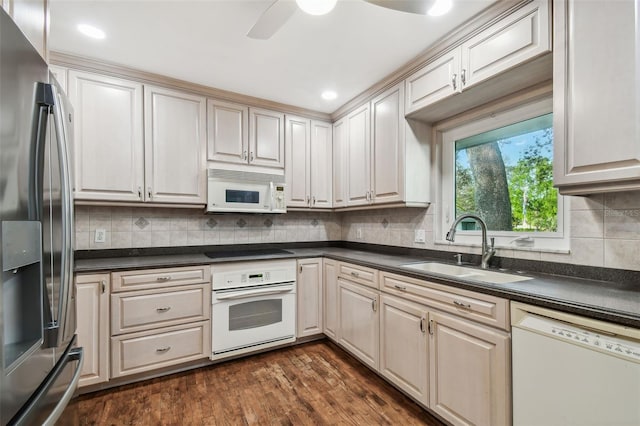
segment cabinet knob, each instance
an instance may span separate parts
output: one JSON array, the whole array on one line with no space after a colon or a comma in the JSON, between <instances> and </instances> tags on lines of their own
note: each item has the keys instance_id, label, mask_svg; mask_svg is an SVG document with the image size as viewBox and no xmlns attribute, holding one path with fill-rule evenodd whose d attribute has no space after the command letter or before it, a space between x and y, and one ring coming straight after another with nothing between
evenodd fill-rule
<instances>
[{"instance_id":1,"label":"cabinet knob","mask_svg":"<svg viewBox=\"0 0 640 426\"><path fill-rule=\"evenodd\" d=\"M452 76L452 85L454 90L458 89L457 88L457 75L455 72Z\"/></svg>"},{"instance_id":2,"label":"cabinet knob","mask_svg":"<svg viewBox=\"0 0 640 426\"><path fill-rule=\"evenodd\" d=\"M247 160L248 151L244 150L246 151L243 151L242 159L245 160Z\"/></svg>"},{"instance_id":3,"label":"cabinet knob","mask_svg":"<svg viewBox=\"0 0 640 426\"><path fill-rule=\"evenodd\" d=\"M420 319L420 325L419 323L420 331L423 333L425 333L425 323L426 319L424 317Z\"/></svg>"},{"instance_id":4,"label":"cabinet knob","mask_svg":"<svg viewBox=\"0 0 640 426\"><path fill-rule=\"evenodd\" d=\"M172 308L169 306L165 307L161 307L156 309L157 312L159 313L163 313L167 312Z\"/></svg>"},{"instance_id":5,"label":"cabinet knob","mask_svg":"<svg viewBox=\"0 0 640 426\"><path fill-rule=\"evenodd\" d=\"M455 306L466 309L471 309L471 305L470 304L466 304L460 301L456 300L454 300L453 303Z\"/></svg>"},{"instance_id":6,"label":"cabinet knob","mask_svg":"<svg viewBox=\"0 0 640 426\"><path fill-rule=\"evenodd\" d=\"M349 274L352 274L350 275L357 278L358 276L359 278L359 273L357 272L353 271Z\"/></svg>"},{"instance_id":7,"label":"cabinet knob","mask_svg":"<svg viewBox=\"0 0 640 426\"><path fill-rule=\"evenodd\" d=\"M148 198L150 201L152 198L152 189L153 188L149 187L147 188Z\"/></svg>"},{"instance_id":8,"label":"cabinet knob","mask_svg":"<svg viewBox=\"0 0 640 426\"><path fill-rule=\"evenodd\" d=\"M168 352L171 348L171 346L166 346L168 347L158 348L157 347L156 352L159 353L164 353Z\"/></svg>"},{"instance_id":9,"label":"cabinet knob","mask_svg":"<svg viewBox=\"0 0 640 426\"><path fill-rule=\"evenodd\" d=\"M406 291L406 287L405 286L397 285L398 284L394 285L395 288L400 290L402 291Z\"/></svg>"},{"instance_id":10,"label":"cabinet knob","mask_svg":"<svg viewBox=\"0 0 640 426\"><path fill-rule=\"evenodd\" d=\"M139 199L143 200L142 199L143 197L142 193L142 189L141 186L138 186L138 195Z\"/></svg>"},{"instance_id":11,"label":"cabinet knob","mask_svg":"<svg viewBox=\"0 0 640 426\"><path fill-rule=\"evenodd\" d=\"M461 81L463 86L466 85L466 70L464 69L462 69L461 76Z\"/></svg>"},{"instance_id":12,"label":"cabinet knob","mask_svg":"<svg viewBox=\"0 0 640 426\"><path fill-rule=\"evenodd\" d=\"M253 162L255 158L254 153L252 152L250 152L250 162Z\"/></svg>"},{"instance_id":13,"label":"cabinet knob","mask_svg":"<svg viewBox=\"0 0 640 426\"><path fill-rule=\"evenodd\" d=\"M164 282L169 281L171 280L171 276L159 276L161 277L157 277L157 281L160 282Z\"/></svg>"},{"instance_id":14,"label":"cabinet knob","mask_svg":"<svg viewBox=\"0 0 640 426\"><path fill-rule=\"evenodd\" d=\"M372 301L372 310L375 312L377 312L377 301L378 300L374 299Z\"/></svg>"}]
</instances>

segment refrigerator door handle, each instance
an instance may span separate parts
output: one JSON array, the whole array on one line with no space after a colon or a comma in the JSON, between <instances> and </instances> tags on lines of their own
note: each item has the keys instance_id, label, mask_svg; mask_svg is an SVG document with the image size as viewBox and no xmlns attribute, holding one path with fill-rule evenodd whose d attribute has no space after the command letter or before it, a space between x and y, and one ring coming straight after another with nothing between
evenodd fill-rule
<instances>
[{"instance_id":1,"label":"refrigerator door handle","mask_svg":"<svg viewBox=\"0 0 640 426\"><path fill-rule=\"evenodd\" d=\"M79 361L70 384L69 385L62 396L59 402L45 421L43 422L43 426L54 426L57 421L60 417L73 396L77 388L79 380L81 376L84 357L84 352L82 347L72 349L68 354L67 361Z\"/></svg>"},{"instance_id":2,"label":"refrigerator door handle","mask_svg":"<svg viewBox=\"0 0 640 426\"><path fill-rule=\"evenodd\" d=\"M53 107L53 113L55 133L55 138L58 148L61 177L62 212L62 225L63 245L64 249L61 253L62 272L59 298L58 303L58 318L54 318L48 330L48 347L57 347L61 345L65 336L64 329L69 315L74 315L69 310L74 309L72 280L73 268L73 210L72 189L70 175L70 165L68 147L68 131L65 125L65 117L62 98L54 86L48 85L55 100ZM71 331L75 332L75 326Z\"/></svg>"},{"instance_id":3,"label":"refrigerator door handle","mask_svg":"<svg viewBox=\"0 0 640 426\"><path fill-rule=\"evenodd\" d=\"M36 90L35 103L38 109L35 133L34 135L35 139L31 149L30 157L35 163L30 166L34 172L29 177L29 199L28 206L29 220L42 220L43 188L43 178L44 162L47 126L50 109L54 104L54 99L52 93L45 83L38 83Z\"/></svg>"}]
</instances>

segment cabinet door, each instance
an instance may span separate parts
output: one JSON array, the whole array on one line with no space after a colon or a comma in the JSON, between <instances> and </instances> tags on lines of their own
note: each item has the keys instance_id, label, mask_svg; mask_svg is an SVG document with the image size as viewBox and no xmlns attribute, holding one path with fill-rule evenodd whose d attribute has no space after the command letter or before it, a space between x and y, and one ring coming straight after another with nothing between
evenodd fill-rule
<instances>
[{"instance_id":1,"label":"cabinet door","mask_svg":"<svg viewBox=\"0 0 640 426\"><path fill-rule=\"evenodd\" d=\"M640 37L640 18L638 1L587 2L583 1L554 1L554 182L563 194L586 194L606 191L640 189Z\"/></svg>"},{"instance_id":2,"label":"cabinet door","mask_svg":"<svg viewBox=\"0 0 640 426\"><path fill-rule=\"evenodd\" d=\"M310 175L307 171L309 170L309 120L299 117L287 116L286 121L286 162L287 166L285 170L287 201L287 207L310 207Z\"/></svg>"},{"instance_id":3,"label":"cabinet door","mask_svg":"<svg viewBox=\"0 0 640 426\"><path fill-rule=\"evenodd\" d=\"M75 187L74 198L80 200L129 201L143 201L144 183L143 97L142 84L130 81L70 70L68 76L68 91L75 115L74 136Z\"/></svg>"},{"instance_id":4,"label":"cabinet door","mask_svg":"<svg viewBox=\"0 0 640 426\"><path fill-rule=\"evenodd\" d=\"M48 61L48 44L49 22L49 0L10 0L7 4L8 12L13 18L15 22L45 61Z\"/></svg>"},{"instance_id":5,"label":"cabinet door","mask_svg":"<svg viewBox=\"0 0 640 426\"><path fill-rule=\"evenodd\" d=\"M404 103L404 90L403 85L397 85L371 101L371 109L372 131L371 139L372 155L371 186L373 190L373 203L379 203L397 202L403 200L404 188L404 138L405 132Z\"/></svg>"},{"instance_id":6,"label":"cabinet door","mask_svg":"<svg viewBox=\"0 0 640 426\"><path fill-rule=\"evenodd\" d=\"M348 125L347 132L347 205L351 206L367 204L369 202L370 190L370 148L369 105L367 104L350 113L347 118Z\"/></svg>"},{"instance_id":7,"label":"cabinet door","mask_svg":"<svg viewBox=\"0 0 640 426\"><path fill-rule=\"evenodd\" d=\"M146 201L165 203L204 204L206 200L205 186L206 182L206 137L205 130L206 108L206 98L152 86L145 86L145 181L146 185L145 192Z\"/></svg>"},{"instance_id":8,"label":"cabinet door","mask_svg":"<svg viewBox=\"0 0 640 426\"><path fill-rule=\"evenodd\" d=\"M339 323L338 312L338 262L324 257L323 262L323 328L324 334L333 339L337 339Z\"/></svg>"},{"instance_id":9,"label":"cabinet door","mask_svg":"<svg viewBox=\"0 0 640 426\"><path fill-rule=\"evenodd\" d=\"M430 364L430 408L445 419L457 425L508 425L511 420L511 393L510 340L507 334L496 330L445 314L430 313L430 348L429 352Z\"/></svg>"},{"instance_id":10,"label":"cabinet door","mask_svg":"<svg viewBox=\"0 0 640 426\"><path fill-rule=\"evenodd\" d=\"M84 361L79 386L83 386L106 382L109 378L109 274L91 274L89 275L77 275L75 280L76 292L76 305L78 346L83 347L84 353Z\"/></svg>"},{"instance_id":11,"label":"cabinet door","mask_svg":"<svg viewBox=\"0 0 640 426\"><path fill-rule=\"evenodd\" d=\"M242 164L247 164L248 158L248 107L238 104L213 100L208 100L207 104L208 160Z\"/></svg>"},{"instance_id":12,"label":"cabinet door","mask_svg":"<svg viewBox=\"0 0 640 426\"><path fill-rule=\"evenodd\" d=\"M428 404L428 389L427 312L425 307L383 294L380 300L380 373L386 378L421 403Z\"/></svg>"},{"instance_id":13,"label":"cabinet door","mask_svg":"<svg viewBox=\"0 0 640 426\"><path fill-rule=\"evenodd\" d=\"M339 343L365 364L377 370L378 366L379 338L378 292L374 291L338 278L339 300L339 316L340 320L339 333Z\"/></svg>"},{"instance_id":14,"label":"cabinet door","mask_svg":"<svg viewBox=\"0 0 640 426\"><path fill-rule=\"evenodd\" d=\"M550 51L551 47L549 1L534 1L528 5L520 9L473 37L462 45L461 81L463 90L535 57Z\"/></svg>"},{"instance_id":15,"label":"cabinet door","mask_svg":"<svg viewBox=\"0 0 640 426\"><path fill-rule=\"evenodd\" d=\"M66 68L54 65L50 65L49 70L54 76L58 82L65 92L66 93L68 93L67 86L67 74L68 70Z\"/></svg>"},{"instance_id":16,"label":"cabinet door","mask_svg":"<svg viewBox=\"0 0 640 426\"><path fill-rule=\"evenodd\" d=\"M312 259L298 260L297 293L297 338L315 335L322 334L323 330L323 319L322 262L322 258L316 258Z\"/></svg>"},{"instance_id":17,"label":"cabinet door","mask_svg":"<svg viewBox=\"0 0 640 426\"><path fill-rule=\"evenodd\" d=\"M347 152L348 134L347 130L348 124L347 119L343 118L333 124L333 207L346 207L347 179Z\"/></svg>"},{"instance_id":18,"label":"cabinet door","mask_svg":"<svg viewBox=\"0 0 640 426\"><path fill-rule=\"evenodd\" d=\"M249 163L258 166L264 166L278 168L284 168L285 157L284 140L284 125L285 119L284 114L268 110L254 108L250 108L249 113Z\"/></svg>"},{"instance_id":19,"label":"cabinet door","mask_svg":"<svg viewBox=\"0 0 640 426\"><path fill-rule=\"evenodd\" d=\"M322 208L332 208L332 202L332 124L313 120L311 122L311 131L309 157L310 188L311 202L311 207Z\"/></svg>"},{"instance_id":20,"label":"cabinet door","mask_svg":"<svg viewBox=\"0 0 640 426\"><path fill-rule=\"evenodd\" d=\"M460 47L446 53L441 57L428 64L422 69L418 71L406 79L406 114L410 113L425 107L461 91L461 86L459 82L460 56Z\"/></svg>"}]
</instances>

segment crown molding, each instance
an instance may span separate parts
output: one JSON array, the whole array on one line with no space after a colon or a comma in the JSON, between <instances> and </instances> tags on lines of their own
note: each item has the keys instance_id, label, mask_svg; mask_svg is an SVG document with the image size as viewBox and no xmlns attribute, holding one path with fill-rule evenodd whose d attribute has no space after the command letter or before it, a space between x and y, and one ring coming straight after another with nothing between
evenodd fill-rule
<instances>
[{"instance_id":1,"label":"crown molding","mask_svg":"<svg viewBox=\"0 0 640 426\"><path fill-rule=\"evenodd\" d=\"M412 74L443 55L510 14L532 2L534 0L502 0L471 18L438 40L411 60L392 73L347 102L331 114L331 118L334 122L346 115L350 111L397 84L403 81Z\"/></svg>"},{"instance_id":2,"label":"crown molding","mask_svg":"<svg viewBox=\"0 0 640 426\"><path fill-rule=\"evenodd\" d=\"M242 104L250 106L278 111L287 114L293 114L312 119L331 121L331 115L329 114L272 101L198 84L132 68L114 63L83 57L56 51L52 51L49 56L50 64L78 70L97 73L114 77L138 81L144 84L152 84L183 91L189 92L193 94Z\"/></svg>"}]
</instances>

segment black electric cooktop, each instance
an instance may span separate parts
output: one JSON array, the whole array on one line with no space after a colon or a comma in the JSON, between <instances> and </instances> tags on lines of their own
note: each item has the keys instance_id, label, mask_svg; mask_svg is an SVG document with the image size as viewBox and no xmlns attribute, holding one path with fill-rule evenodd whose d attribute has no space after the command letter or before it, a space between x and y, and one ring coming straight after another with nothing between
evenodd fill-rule
<instances>
[{"instance_id":1,"label":"black electric cooktop","mask_svg":"<svg viewBox=\"0 0 640 426\"><path fill-rule=\"evenodd\" d=\"M265 249L243 250L237 250L209 252L204 253L207 257L212 258L219 258L242 257L256 256L273 255L289 255L294 253L286 250L274 248L275 249Z\"/></svg>"}]
</instances>

